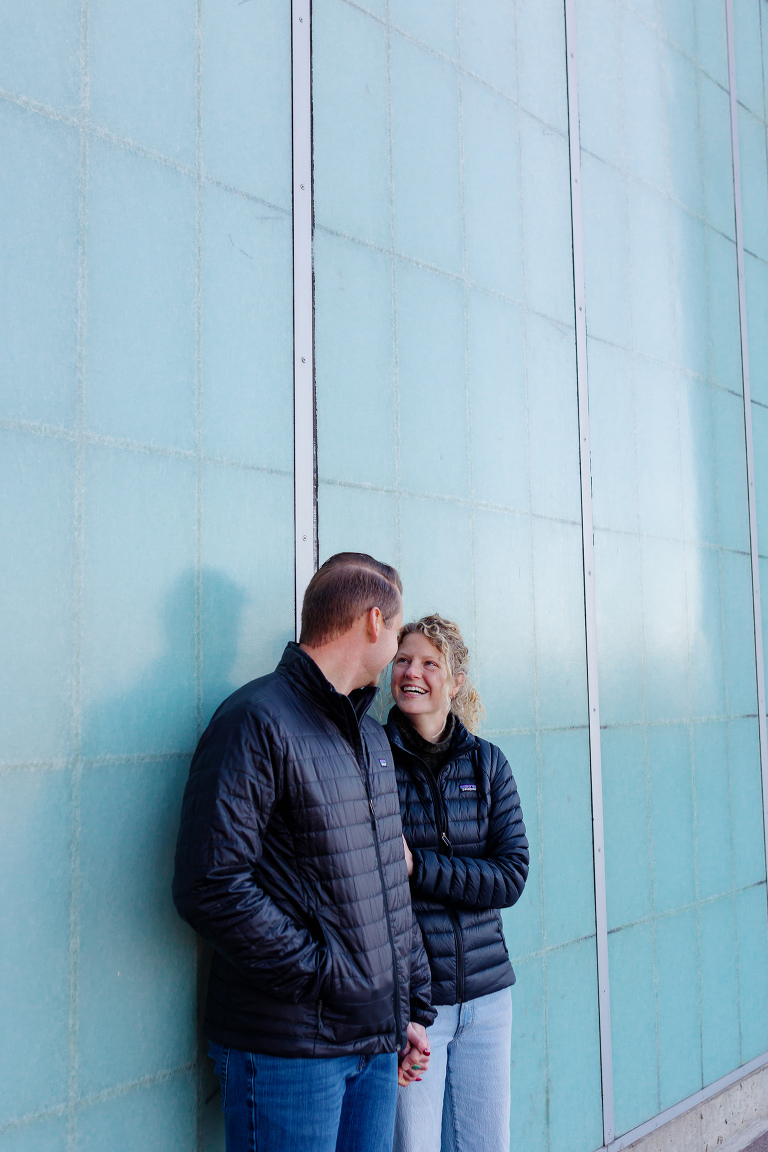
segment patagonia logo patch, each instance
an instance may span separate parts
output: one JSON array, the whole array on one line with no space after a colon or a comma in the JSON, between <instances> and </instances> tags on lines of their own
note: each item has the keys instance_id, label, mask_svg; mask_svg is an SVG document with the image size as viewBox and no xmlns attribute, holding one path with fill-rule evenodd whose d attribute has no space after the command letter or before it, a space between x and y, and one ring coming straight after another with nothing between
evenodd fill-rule
<instances>
[{"instance_id":1,"label":"patagonia logo patch","mask_svg":"<svg viewBox=\"0 0 768 1152\"><path fill-rule=\"evenodd\" d=\"M477 790L476 785L472 784L461 784L459 789L463 792L476 792Z\"/></svg>"},{"instance_id":2,"label":"patagonia logo patch","mask_svg":"<svg viewBox=\"0 0 768 1152\"><path fill-rule=\"evenodd\" d=\"M379 762L381 766L386 766L387 762L385 758L379 758Z\"/></svg>"}]
</instances>

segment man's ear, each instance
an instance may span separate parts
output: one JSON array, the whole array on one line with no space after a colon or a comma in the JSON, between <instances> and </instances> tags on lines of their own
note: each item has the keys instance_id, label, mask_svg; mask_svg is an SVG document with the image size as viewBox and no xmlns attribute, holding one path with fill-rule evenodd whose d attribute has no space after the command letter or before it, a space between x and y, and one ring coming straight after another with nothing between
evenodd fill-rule
<instances>
[{"instance_id":1,"label":"man's ear","mask_svg":"<svg viewBox=\"0 0 768 1152\"><path fill-rule=\"evenodd\" d=\"M371 643L376 643L385 626L383 615L378 607L374 607L369 609L366 615L366 634Z\"/></svg>"}]
</instances>

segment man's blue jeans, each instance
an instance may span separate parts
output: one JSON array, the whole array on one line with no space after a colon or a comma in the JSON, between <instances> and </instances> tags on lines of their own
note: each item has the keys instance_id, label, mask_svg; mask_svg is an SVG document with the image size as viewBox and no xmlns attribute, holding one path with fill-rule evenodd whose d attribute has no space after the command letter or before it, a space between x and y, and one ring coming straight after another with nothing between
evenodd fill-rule
<instances>
[{"instance_id":1,"label":"man's blue jeans","mask_svg":"<svg viewBox=\"0 0 768 1152\"><path fill-rule=\"evenodd\" d=\"M209 1050L220 1080L225 1123L227 1152L391 1152L397 1094L397 1053L329 1058L285 1058L251 1053L210 1043Z\"/></svg>"}]
</instances>

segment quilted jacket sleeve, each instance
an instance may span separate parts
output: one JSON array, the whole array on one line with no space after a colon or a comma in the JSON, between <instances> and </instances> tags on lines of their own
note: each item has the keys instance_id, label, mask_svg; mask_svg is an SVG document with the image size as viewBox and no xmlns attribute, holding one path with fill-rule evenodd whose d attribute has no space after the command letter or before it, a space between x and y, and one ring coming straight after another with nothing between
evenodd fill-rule
<instances>
[{"instance_id":1,"label":"quilted jacket sleeve","mask_svg":"<svg viewBox=\"0 0 768 1152\"><path fill-rule=\"evenodd\" d=\"M429 965L424 946L421 930L415 915L412 912L412 935L410 997L410 1021L429 1026L437 1016L437 1011L431 1004L431 982Z\"/></svg>"},{"instance_id":2,"label":"quilted jacket sleeve","mask_svg":"<svg viewBox=\"0 0 768 1152\"><path fill-rule=\"evenodd\" d=\"M472 909L504 908L514 905L521 895L527 878L529 863L528 844L517 787L508 762L499 749L494 747L490 779L490 803L489 826L485 855L481 857L445 855L432 850L413 850L414 867L410 886L414 897L438 901L447 905Z\"/></svg>"},{"instance_id":3,"label":"quilted jacket sleeve","mask_svg":"<svg viewBox=\"0 0 768 1152\"><path fill-rule=\"evenodd\" d=\"M262 855L262 837L269 820L279 785L280 749L271 743L268 731L248 713L234 722L225 717L209 728L195 754L183 802L181 825L177 845L173 897L178 913L241 972L252 978L257 987L276 998L294 1002L320 993L329 966L325 948L305 928L296 924L259 886L255 871Z\"/></svg>"}]
</instances>

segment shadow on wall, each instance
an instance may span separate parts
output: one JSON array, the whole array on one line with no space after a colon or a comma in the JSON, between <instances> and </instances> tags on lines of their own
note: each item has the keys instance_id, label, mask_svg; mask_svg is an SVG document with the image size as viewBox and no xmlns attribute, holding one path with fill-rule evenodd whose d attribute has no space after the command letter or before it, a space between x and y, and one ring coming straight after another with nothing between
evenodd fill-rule
<instances>
[{"instance_id":1,"label":"shadow on wall","mask_svg":"<svg viewBox=\"0 0 768 1152\"><path fill-rule=\"evenodd\" d=\"M248 597L245 591L227 576L212 569L205 568L202 573L201 590L203 628L201 640L201 649L203 688L203 698L215 701L213 708L241 685L232 678L237 664L244 611ZM252 676L263 675L272 668L253 670ZM204 712L202 719L205 724L209 718Z\"/></svg>"},{"instance_id":2,"label":"shadow on wall","mask_svg":"<svg viewBox=\"0 0 768 1152\"><path fill-rule=\"evenodd\" d=\"M80 863L79 1061L85 1093L109 1090L125 1083L187 1067L200 1055L197 1025L208 966L207 951L177 917L170 891L181 798L198 732L196 670L200 661L204 705L201 723L205 725L211 711L236 686L237 667L249 665L248 653L242 651L243 615L249 597L242 587L220 572L207 568L202 575L202 630L194 636L196 584L194 571L183 572L165 594L155 629L159 650L126 690L93 702L83 719L92 747L84 764L82 781ZM206 1125L211 1131L208 1147L217 1147L219 1123L214 1099ZM204 1097L213 1090L206 1061ZM145 644L147 633L137 621L137 641ZM252 676L270 670L254 666Z\"/></svg>"},{"instance_id":3,"label":"shadow on wall","mask_svg":"<svg viewBox=\"0 0 768 1152\"><path fill-rule=\"evenodd\" d=\"M141 619L136 622L138 644L147 652L152 644L160 654L142 669L127 689L90 702L83 721L85 756L114 755L164 755L191 752L215 707L240 684L234 682L244 610L248 598L246 592L226 575L211 568L203 570L201 580L201 627L196 629L196 579L194 570L186 570L170 587L164 599L156 627ZM120 670L129 668L131 653L115 653L116 680ZM201 713L198 717L197 694L198 664L200 668ZM254 677L270 669L253 669Z\"/></svg>"}]
</instances>

